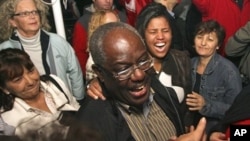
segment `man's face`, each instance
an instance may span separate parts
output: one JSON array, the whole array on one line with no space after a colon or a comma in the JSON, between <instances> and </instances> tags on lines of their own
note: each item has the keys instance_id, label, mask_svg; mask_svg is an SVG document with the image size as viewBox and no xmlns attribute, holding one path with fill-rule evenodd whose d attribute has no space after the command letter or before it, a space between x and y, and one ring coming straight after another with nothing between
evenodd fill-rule
<instances>
[{"instance_id":1,"label":"man's face","mask_svg":"<svg viewBox=\"0 0 250 141\"><path fill-rule=\"evenodd\" d=\"M150 79L148 73L141 69L133 69L133 65L134 66L151 59L151 58L147 52L144 45L138 36L134 33L125 29L115 29L108 33L103 40L104 44L104 48L107 58L106 62L103 66L103 70L102 75L103 75L104 83L108 91L108 95L111 95L120 101L131 106L140 106L148 99L150 91ZM130 69L128 68L132 68L131 75L128 75L128 78L123 80L119 80L119 78L113 76L116 74ZM147 67L150 68L152 67Z\"/></svg>"},{"instance_id":2,"label":"man's face","mask_svg":"<svg viewBox=\"0 0 250 141\"><path fill-rule=\"evenodd\" d=\"M113 0L93 0L93 3L96 9L101 10L107 10L112 9L113 4Z\"/></svg>"}]
</instances>

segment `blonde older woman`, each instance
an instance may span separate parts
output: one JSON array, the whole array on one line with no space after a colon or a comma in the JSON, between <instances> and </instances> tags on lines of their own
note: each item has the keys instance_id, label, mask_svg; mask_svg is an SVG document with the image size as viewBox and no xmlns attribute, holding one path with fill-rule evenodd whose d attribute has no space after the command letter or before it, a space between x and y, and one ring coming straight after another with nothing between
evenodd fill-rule
<instances>
[{"instance_id":1,"label":"blonde older woman","mask_svg":"<svg viewBox=\"0 0 250 141\"><path fill-rule=\"evenodd\" d=\"M48 22L46 18L48 11L48 7L43 3L39 0L9 0L2 2L0 8L0 22L0 41L5 41L0 44L0 49L9 48L17 48L23 50L29 54L31 58L38 70L41 75L46 74L54 74L61 78L64 81L68 88L70 88L73 94L77 100L82 100L84 97L84 86L82 73L77 59L73 50L69 43L64 39L56 34L51 33L46 31L49 27Z\"/></svg>"}]
</instances>

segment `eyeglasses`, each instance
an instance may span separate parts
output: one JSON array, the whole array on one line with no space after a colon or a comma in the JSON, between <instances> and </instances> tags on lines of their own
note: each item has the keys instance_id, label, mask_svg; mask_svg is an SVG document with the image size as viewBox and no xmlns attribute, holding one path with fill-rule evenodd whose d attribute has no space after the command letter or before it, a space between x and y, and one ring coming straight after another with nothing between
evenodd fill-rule
<instances>
[{"instance_id":1,"label":"eyeglasses","mask_svg":"<svg viewBox=\"0 0 250 141\"><path fill-rule=\"evenodd\" d=\"M35 10L31 11L27 11L13 14L12 17L17 16L23 17L27 17L31 15L36 16L40 14L40 11L38 10Z\"/></svg>"},{"instance_id":2,"label":"eyeglasses","mask_svg":"<svg viewBox=\"0 0 250 141\"><path fill-rule=\"evenodd\" d=\"M139 69L143 71L147 71L149 69L153 66L153 61L151 57L147 60L144 60L140 62L137 64L135 64L126 69L116 73L113 73L113 77L121 81L125 80L129 78L130 78L131 74L133 73L135 69ZM107 69L105 69L99 65L97 65L101 68L105 70Z\"/></svg>"}]
</instances>

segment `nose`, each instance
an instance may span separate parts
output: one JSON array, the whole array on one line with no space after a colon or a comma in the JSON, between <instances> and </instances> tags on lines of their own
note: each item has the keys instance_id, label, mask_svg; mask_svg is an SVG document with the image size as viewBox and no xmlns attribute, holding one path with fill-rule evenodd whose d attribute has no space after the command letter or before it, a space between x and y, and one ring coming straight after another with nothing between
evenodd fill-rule
<instances>
[{"instance_id":1,"label":"nose","mask_svg":"<svg viewBox=\"0 0 250 141\"><path fill-rule=\"evenodd\" d=\"M157 39L163 39L163 37L164 37L162 32L157 32Z\"/></svg>"},{"instance_id":2,"label":"nose","mask_svg":"<svg viewBox=\"0 0 250 141\"><path fill-rule=\"evenodd\" d=\"M110 2L114 0L106 0L107 3L112 3Z\"/></svg>"},{"instance_id":3,"label":"nose","mask_svg":"<svg viewBox=\"0 0 250 141\"><path fill-rule=\"evenodd\" d=\"M33 83L33 79L27 75L23 77L25 78L27 84L30 85L34 84Z\"/></svg>"},{"instance_id":4,"label":"nose","mask_svg":"<svg viewBox=\"0 0 250 141\"><path fill-rule=\"evenodd\" d=\"M201 39L201 45L204 46L206 45L206 40L205 39Z\"/></svg>"},{"instance_id":5,"label":"nose","mask_svg":"<svg viewBox=\"0 0 250 141\"><path fill-rule=\"evenodd\" d=\"M145 71L144 71L140 69L136 68L132 74L131 76L131 80L134 81L140 81L144 79L145 77Z\"/></svg>"},{"instance_id":6,"label":"nose","mask_svg":"<svg viewBox=\"0 0 250 141\"><path fill-rule=\"evenodd\" d=\"M35 16L36 15L31 13L28 15L30 18L34 18Z\"/></svg>"}]
</instances>

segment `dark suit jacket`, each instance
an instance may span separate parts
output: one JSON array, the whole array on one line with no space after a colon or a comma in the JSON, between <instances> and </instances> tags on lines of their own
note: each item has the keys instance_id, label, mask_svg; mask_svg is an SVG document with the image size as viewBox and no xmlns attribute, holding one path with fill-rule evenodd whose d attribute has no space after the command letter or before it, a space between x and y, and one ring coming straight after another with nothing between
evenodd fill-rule
<instances>
[{"instance_id":1,"label":"dark suit jacket","mask_svg":"<svg viewBox=\"0 0 250 141\"><path fill-rule=\"evenodd\" d=\"M99 100L86 99L85 104L82 105L77 114L77 119L76 121L78 125L81 124L85 127L93 129L102 134L104 141L135 141L131 134L131 132L124 118L116 105L115 106L114 100L108 98L105 101ZM163 86L161 84L155 76L152 76L151 86L156 93L154 99L157 103L163 110L168 118L172 121L176 129L178 135L184 134L184 128L182 118L179 112L178 101L176 98L174 90L170 88L166 88ZM72 125L70 132L74 128Z\"/></svg>"}]
</instances>

